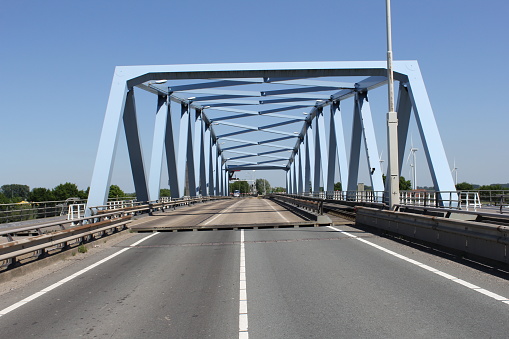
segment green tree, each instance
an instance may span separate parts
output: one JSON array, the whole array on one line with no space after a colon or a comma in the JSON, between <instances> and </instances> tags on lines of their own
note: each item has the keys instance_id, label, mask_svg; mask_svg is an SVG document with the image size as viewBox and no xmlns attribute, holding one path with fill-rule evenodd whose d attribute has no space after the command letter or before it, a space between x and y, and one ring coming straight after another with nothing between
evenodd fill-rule
<instances>
[{"instance_id":1,"label":"green tree","mask_svg":"<svg viewBox=\"0 0 509 339\"><path fill-rule=\"evenodd\" d=\"M282 187L274 187L272 190L272 192L278 193L282 193L286 192L286 189Z\"/></svg>"},{"instance_id":2,"label":"green tree","mask_svg":"<svg viewBox=\"0 0 509 339\"><path fill-rule=\"evenodd\" d=\"M37 188L33 188L28 197L29 201L36 202L52 201L56 199L55 198L54 195L52 191L46 188L39 187Z\"/></svg>"},{"instance_id":3,"label":"green tree","mask_svg":"<svg viewBox=\"0 0 509 339\"><path fill-rule=\"evenodd\" d=\"M86 190L80 190L78 193L78 197L81 199L87 199L89 194L90 188L89 186Z\"/></svg>"},{"instance_id":4,"label":"green tree","mask_svg":"<svg viewBox=\"0 0 509 339\"><path fill-rule=\"evenodd\" d=\"M9 185L4 185L0 187L0 192L4 194L6 197L11 199L18 198L17 200L23 200L28 198L30 191L30 190L29 186L25 185L15 184L7 184Z\"/></svg>"},{"instance_id":5,"label":"green tree","mask_svg":"<svg viewBox=\"0 0 509 339\"><path fill-rule=\"evenodd\" d=\"M410 180L406 180L405 177L401 176L399 178L399 189L402 190L412 190L412 185Z\"/></svg>"},{"instance_id":6,"label":"green tree","mask_svg":"<svg viewBox=\"0 0 509 339\"><path fill-rule=\"evenodd\" d=\"M125 197L125 195L124 191L121 190L119 186L115 185L111 185L109 189L108 199L109 198L118 198Z\"/></svg>"},{"instance_id":7,"label":"green tree","mask_svg":"<svg viewBox=\"0 0 509 339\"><path fill-rule=\"evenodd\" d=\"M492 184L490 185L484 185L479 187L479 190L505 190L508 188L501 186L503 185L497 184Z\"/></svg>"},{"instance_id":8,"label":"green tree","mask_svg":"<svg viewBox=\"0 0 509 339\"><path fill-rule=\"evenodd\" d=\"M171 191L170 189L162 188L164 189L160 189L160 197L171 197Z\"/></svg>"},{"instance_id":9,"label":"green tree","mask_svg":"<svg viewBox=\"0 0 509 339\"><path fill-rule=\"evenodd\" d=\"M264 193L269 192L271 187L269 182L265 179L256 179L256 188L257 192L261 194L266 194Z\"/></svg>"},{"instance_id":10,"label":"green tree","mask_svg":"<svg viewBox=\"0 0 509 339\"><path fill-rule=\"evenodd\" d=\"M406 180L404 176L400 176L399 179L399 189L402 190L411 190L412 188L411 182L410 180ZM384 185L385 185L386 179L386 177L384 173L382 176Z\"/></svg>"},{"instance_id":11,"label":"green tree","mask_svg":"<svg viewBox=\"0 0 509 339\"><path fill-rule=\"evenodd\" d=\"M239 190L241 194L242 193L249 193L250 191L250 186L248 182L246 181L235 181L229 185L230 187L230 192L232 192L235 190Z\"/></svg>"},{"instance_id":12,"label":"green tree","mask_svg":"<svg viewBox=\"0 0 509 339\"><path fill-rule=\"evenodd\" d=\"M473 185L466 182L461 182L463 183L458 183L456 186L456 190L458 190L469 191L474 189Z\"/></svg>"},{"instance_id":13,"label":"green tree","mask_svg":"<svg viewBox=\"0 0 509 339\"><path fill-rule=\"evenodd\" d=\"M0 204L8 204L10 201L1 191L0 194Z\"/></svg>"},{"instance_id":14,"label":"green tree","mask_svg":"<svg viewBox=\"0 0 509 339\"><path fill-rule=\"evenodd\" d=\"M79 191L77 185L73 183L66 182L65 184L61 184L55 187L52 191L53 195L56 200L65 200L69 198L75 197L79 197Z\"/></svg>"},{"instance_id":15,"label":"green tree","mask_svg":"<svg viewBox=\"0 0 509 339\"><path fill-rule=\"evenodd\" d=\"M334 185L334 190L337 191L342 191L342 183L340 182L336 182Z\"/></svg>"}]
</instances>

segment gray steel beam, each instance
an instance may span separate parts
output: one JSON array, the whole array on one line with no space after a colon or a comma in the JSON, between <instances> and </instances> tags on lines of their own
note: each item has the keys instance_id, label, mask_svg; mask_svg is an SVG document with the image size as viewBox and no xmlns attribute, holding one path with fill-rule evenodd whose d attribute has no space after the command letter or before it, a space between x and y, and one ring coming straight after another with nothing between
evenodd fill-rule
<instances>
[{"instance_id":1,"label":"gray steel beam","mask_svg":"<svg viewBox=\"0 0 509 339\"><path fill-rule=\"evenodd\" d=\"M441 138L422 77L418 65L415 66L408 76L410 96L425 152L428 162L435 190L440 191L456 191L453 178L449 166Z\"/></svg>"},{"instance_id":2,"label":"gray steel beam","mask_svg":"<svg viewBox=\"0 0 509 339\"><path fill-rule=\"evenodd\" d=\"M193 90L213 88L233 86L243 85L250 84L254 83L250 81L226 80L222 80L220 81L216 81L201 83L196 83L184 85L168 86L168 91L172 92L183 91L188 91Z\"/></svg>"},{"instance_id":3,"label":"gray steel beam","mask_svg":"<svg viewBox=\"0 0 509 339\"><path fill-rule=\"evenodd\" d=\"M127 88L125 79L120 79L115 75L113 79L105 115L92 177L90 187L86 211L86 216L91 216L91 211L90 207L100 206L105 204L108 196L110 183L118 136L120 124L122 121L126 100Z\"/></svg>"},{"instance_id":4,"label":"gray steel beam","mask_svg":"<svg viewBox=\"0 0 509 339\"><path fill-rule=\"evenodd\" d=\"M359 171L360 151L361 147L362 129L361 115L360 108L356 100L354 104L354 114L352 126L352 130L350 148L350 155L348 175L348 180L347 191L356 191L357 189Z\"/></svg>"},{"instance_id":5,"label":"gray steel beam","mask_svg":"<svg viewBox=\"0 0 509 339\"><path fill-rule=\"evenodd\" d=\"M163 156L165 141L167 137L167 125L168 119L171 119L170 106L166 96L162 95L158 95L157 107L154 131L149 177L149 200L154 201L159 200L160 196L161 176ZM173 178L177 173L170 174Z\"/></svg>"},{"instance_id":6,"label":"gray steel beam","mask_svg":"<svg viewBox=\"0 0 509 339\"><path fill-rule=\"evenodd\" d=\"M134 89L131 89L127 94L123 117L123 120L126 137L128 151L134 183L136 195L138 201L148 201L149 194L147 184L142 153L142 149L139 136L134 95Z\"/></svg>"}]
</instances>

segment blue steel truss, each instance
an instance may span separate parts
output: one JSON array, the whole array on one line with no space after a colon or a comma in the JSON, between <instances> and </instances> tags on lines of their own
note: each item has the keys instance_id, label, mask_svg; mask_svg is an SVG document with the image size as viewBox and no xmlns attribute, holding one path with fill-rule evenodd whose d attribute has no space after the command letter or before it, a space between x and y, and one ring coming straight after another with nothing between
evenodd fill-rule
<instances>
[{"instance_id":1,"label":"blue steel truss","mask_svg":"<svg viewBox=\"0 0 509 339\"><path fill-rule=\"evenodd\" d=\"M228 172L236 170L283 170L287 172L287 192L317 191L320 186L333 191L334 181L341 181L350 190L356 190L358 179L362 140L364 141L366 158L374 191L384 191L377 146L368 95L370 91L387 83L385 61L356 61L352 62L317 62L126 66L116 67L109 97L88 199L88 207L104 205L107 199L119 131L124 126L136 194L139 201L159 200L159 190L164 158L169 175L169 184L173 197L182 197L187 184L189 195L228 195ZM394 66L395 79L399 82L398 106L399 160L401 169L406 142L411 111L415 116L435 187L438 191L455 191L454 183L417 61L395 61ZM157 102L152 149L148 174L139 137L134 91L135 87L155 94ZM353 97L354 107L350 146L347 150L340 102ZM355 82L338 81L339 77L356 77ZM180 104L179 120L170 110Z\"/></svg>"}]
</instances>

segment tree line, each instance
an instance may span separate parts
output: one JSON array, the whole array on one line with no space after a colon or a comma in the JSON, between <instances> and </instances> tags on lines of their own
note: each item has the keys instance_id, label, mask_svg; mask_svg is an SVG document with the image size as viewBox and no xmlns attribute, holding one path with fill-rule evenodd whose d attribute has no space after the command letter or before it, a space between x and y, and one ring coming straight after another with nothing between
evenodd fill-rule
<instances>
[{"instance_id":1,"label":"tree line","mask_svg":"<svg viewBox=\"0 0 509 339\"><path fill-rule=\"evenodd\" d=\"M58 185L52 189L37 187L30 190L29 185L13 184L2 185L0 188L0 204L18 203L24 201L32 202L55 201L62 201L71 198L88 199L89 189L83 190L79 190L77 185L73 183L67 182L66 183ZM134 197L136 194L126 194L118 185L110 185L108 198Z\"/></svg>"},{"instance_id":2,"label":"tree line","mask_svg":"<svg viewBox=\"0 0 509 339\"><path fill-rule=\"evenodd\" d=\"M463 182L456 184L456 189L459 190L463 191L492 190L498 190L496 191L505 190L509 190L509 184L497 184L483 185L479 185L471 184L466 182Z\"/></svg>"}]
</instances>

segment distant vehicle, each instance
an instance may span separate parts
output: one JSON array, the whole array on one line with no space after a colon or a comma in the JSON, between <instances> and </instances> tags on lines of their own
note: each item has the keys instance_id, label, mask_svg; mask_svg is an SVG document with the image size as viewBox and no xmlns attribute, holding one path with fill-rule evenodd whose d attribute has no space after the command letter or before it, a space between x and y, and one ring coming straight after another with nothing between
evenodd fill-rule
<instances>
[{"instance_id":1,"label":"distant vehicle","mask_svg":"<svg viewBox=\"0 0 509 339\"><path fill-rule=\"evenodd\" d=\"M235 190L233 196L236 197L240 197L240 190Z\"/></svg>"}]
</instances>

